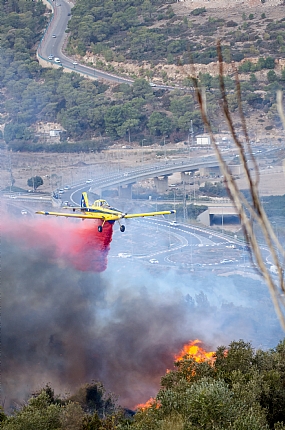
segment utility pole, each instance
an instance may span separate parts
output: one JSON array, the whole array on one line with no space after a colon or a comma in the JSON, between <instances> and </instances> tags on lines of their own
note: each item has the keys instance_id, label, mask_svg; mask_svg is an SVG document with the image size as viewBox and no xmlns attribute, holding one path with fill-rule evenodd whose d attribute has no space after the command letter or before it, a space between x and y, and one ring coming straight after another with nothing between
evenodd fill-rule
<instances>
[{"instance_id":1,"label":"utility pole","mask_svg":"<svg viewBox=\"0 0 285 430\"><path fill-rule=\"evenodd\" d=\"M10 180L10 192L11 194L11 190L13 186L13 181L12 166L11 158L11 154L9 151L9 164Z\"/></svg>"},{"instance_id":2,"label":"utility pole","mask_svg":"<svg viewBox=\"0 0 285 430\"><path fill-rule=\"evenodd\" d=\"M188 133L188 147L189 159L190 157L190 134L191 136L191 145L193 148L193 122L191 119L190 127Z\"/></svg>"},{"instance_id":3,"label":"utility pole","mask_svg":"<svg viewBox=\"0 0 285 430\"><path fill-rule=\"evenodd\" d=\"M183 179L183 215L184 221L188 218L187 215L187 210L186 197L186 193L185 182Z\"/></svg>"},{"instance_id":4,"label":"utility pole","mask_svg":"<svg viewBox=\"0 0 285 430\"><path fill-rule=\"evenodd\" d=\"M146 139L142 139L142 164L144 161L144 141L148 140Z\"/></svg>"}]
</instances>

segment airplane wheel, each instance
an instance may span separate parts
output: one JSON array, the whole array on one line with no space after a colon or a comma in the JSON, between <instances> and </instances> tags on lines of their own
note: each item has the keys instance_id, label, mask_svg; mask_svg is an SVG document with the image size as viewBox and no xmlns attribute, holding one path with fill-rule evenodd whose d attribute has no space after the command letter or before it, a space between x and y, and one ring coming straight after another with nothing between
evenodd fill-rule
<instances>
[{"instance_id":1,"label":"airplane wheel","mask_svg":"<svg viewBox=\"0 0 285 430\"><path fill-rule=\"evenodd\" d=\"M123 232L125 231L125 226L123 225L120 226L120 231Z\"/></svg>"},{"instance_id":2,"label":"airplane wheel","mask_svg":"<svg viewBox=\"0 0 285 430\"><path fill-rule=\"evenodd\" d=\"M98 226L98 232L100 232L100 234L103 230L102 226Z\"/></svg>"}]
</instances>

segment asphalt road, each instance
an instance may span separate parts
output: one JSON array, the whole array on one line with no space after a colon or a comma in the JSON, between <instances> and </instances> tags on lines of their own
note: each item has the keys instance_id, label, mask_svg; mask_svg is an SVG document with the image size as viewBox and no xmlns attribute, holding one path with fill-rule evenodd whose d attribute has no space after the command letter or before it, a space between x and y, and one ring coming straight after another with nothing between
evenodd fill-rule
<instances>
[{"instance_id":1,"label":"asphalt road","mask_svg":"<svg viewBox=\"0 0 285 430\"><path fill-rule=\"evenodd\" d=\"M160 266L177 267L190 270L209 269L218 268L236 270L239 266L250 268L252 267L248 253L243 245L237 240L231 237L215 231L209 228L186 224L179 222L175 224L170 216L163 217L128 220L123 220L127 230L122 234L115 223L113 241L110 253L110 258L123 258L136 260L140 260L148 264ZM91 184L82 184L67 190L61 196L62 201L69 201L73 205L79 205L82 192L88 190ZM267 254L266 249L263 253ZM121 209L117 203L118 209Z\"/></svg>"},{"instance_id":2,"label":"asphalt road","mask_svg":"<svg viewBox=\"0 0 285 430\"><path fill-rule=\"evenodd\" d=\"M165 267L171 267L189 271L213 270L232 271L245 270L250 272L253 270L249 254L241 243L233 238L209 228L186 224L179 222L175 224L171 216L163 217L123 220L127 231L120 233L117 222L115 225L112 244L109 257L136 261L151 266L159 270ZM90 184L82 183L64 191L59 202L69 201L73 205L79 205L82 192L89 190ZM7 203L14 214L20 216L23 209L27 209L26 216L34 217L34 212L29 203L19 196L13 199L6 198ZM268 252L264 248L264 258L268 257ZM43 200L39 200L39 205L43 204ZM122 209L117 202L118 209Z\"/></svg>"},{"instance_id":3,"label":"asphalt road","mask_svg":"<svg viewBox=\"0 0 285 430\"><path fill-rule=\"evenodd\" d=\"M52 2L54 10L54 16L47 29L42 40L38 50L39 55L44 59L54 64L54 60L50 60L47 58L51 55L60 59L63 67L75 72L81 73L97 79L107 80L112 82L133 84L133 80L113 75L81 64L73 64L75 60L64 55L62 51L66 36L65 30L67 29L68 22L71 17L71 5L68 1L62 0L57 0Z\"/></svg>"},{"instance_id":4,"label":"asphalt road","mask_svg":"<svg viewBox=\"0 0 285 430\"><path fill-rule=\"evenodd\" d=\"M71 10L72 6L70 2L65 0L53 0L51 3L54 10L54 15L46 31L38 49L38 54L47 61L54 63L54 60L50 60L47 58L51 55L60 59L63 67L70 70L90 77L94 79L103 80L115 83L125 83L131 85L134 81L131 79L122 77L99 70L79 63L74 59L70 58L63 54L62 49L65 42L66 36L65 30L67 29L68 22L71 17ZM154 87L158 89L163 89L172 90L178 88L170 86L151 84ZM190 88L184 88L185 91L190 91Z\"/></svg>"}]
</instances>

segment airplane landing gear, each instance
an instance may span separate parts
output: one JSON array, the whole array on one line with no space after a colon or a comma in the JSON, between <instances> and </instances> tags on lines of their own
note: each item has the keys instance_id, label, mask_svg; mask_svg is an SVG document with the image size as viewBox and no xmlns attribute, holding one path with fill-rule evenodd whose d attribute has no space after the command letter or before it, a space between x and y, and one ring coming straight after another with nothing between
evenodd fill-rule
<instances>
[{"instance_id":1,"label":"airplane landing gear","mask_svg":"<svg viewBox=\"0 0 285 430\"><path fill-rule=\"evenodd\" d=\"M100 234L103 230L103 227L101 226L102 225L98 226L98 231Z\"/></svg>"},{"instance_id":2,"label":"airplane landing gear","mask_svg":"<svg viewBox=\"0 0 285 430\"><path fill-rule=\"evenodd\" d=\"M125 231L125 226L123 225L120 226L120 231L123 232Z\"/></svg>"}]
</instances>

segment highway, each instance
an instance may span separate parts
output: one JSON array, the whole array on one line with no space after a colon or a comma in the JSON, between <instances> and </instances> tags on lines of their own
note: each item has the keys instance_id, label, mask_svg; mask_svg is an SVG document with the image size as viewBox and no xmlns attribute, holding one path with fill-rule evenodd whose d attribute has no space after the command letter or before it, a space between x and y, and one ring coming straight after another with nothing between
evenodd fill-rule
<instances>
[{"instance_id":1,"label":"highway","mask_svg":"<svg viewBox=\"0 0 285 430\"><path fill-rule=\"evenodd\" d=\"M241 265L251 267L248 254L245 250L242 243L229 236L219 233L212 229L186 224L173 225L171 217L159 218L155 219L126 220L126 231L122 239L122 233L118 231L116 223L114 229L114 241L111 248L110 256L114 258L122 258L122 255L151 264L173 266L191 270L194 268L205 267L209 269L228 266L233 270ZM150 177L170 174L174 171L185 171L202 166L209 166L216 162L215 157L211 156L192 159L184 159L155 164L122 171L115 171L107 174L94 176L86 180L67 189L60 196L57 203L68 201L73 205L79 205L81 197L83 191L103 189L133 182ZM21 196L16 194L6 195L14 200L9 202L15 205L17 200L22 203L18 210L26 208L30 211L28 200L37 198L39 207L45 204L45 197L34 194L26 194ZM146 211L153 210L148 207L148 202L116 201L110 203L123 210L128 206L128 212ZM268 253L264 247L264 258L267 259ZM143 209L135 207L144 205Z\"/></svg>"},{"instance_id":2,"label":"highway","mask_svg":"<svg viewBox=\"0 0 285 430\"><path fill-rule=\"evenodd\" d=\"M115 223L112 245L109 255L110 259L119 259L122 263L131 260L145 264L158 270L168 267L186 271L201 271L205 270L230 272L239 271L254 271L246 246L238 240L209 228L179 222L174 224L171 216L125 220L126 229L125 233L120 232L117 223ZM42 196L18 195L6 195L7 204L14 215L33 218L35 210L46 208L51 205ZM73 205L79 206L82 192L89 190L90 185L84 182L64 191L59 202L69 201ZM148 211L148 202L137 202L129 201L131 205L140 205L144 207L128 210L128 212L135 212L139 210ZM109 202L119 209L125 209L125 200L120 207L120 201ZM267 261L268 251L264 247L264 257ZM21 214L22 210L27 210L27 214ZM31 200L34 204L31 209Z\"/></svg>"},{"instance_id":3,"label":"highway","mask_svg":"<svg viewBox=\"0 0 285 430\"><path fill-rule=\"evenodd\" d=\"M243 243L238 240L209 228L183 223L174 223L170 215L162 217L125 220L126 231L122 234L115 223L114 234L109 258L122 258L135 260L158 268L164 266L177 268L190 271L203 269L211 270L216 269L235 270L240 267L252 269L248 253ZM62 196L63 201L69 200L74 205L79 206L82 191L89 190L89 184L81 184L69 190L66 190ZM138 210L149 211L147 202L129 202L132 204L144 206ZM118 200L109 202L121 210ZM123 202L124 207L127 202Z\"/></svg>"},{"instance_id":4,"label":"highway","mask_svg":"<svg viewBox=\"0 0 285 430\"><path fill-rule=\"evenodd\" d=\"M102 80L106 80L111 82L132 84L133 80L113 75L109 73L92 68L82 64L74 64L75 60L64 55L62 51L67 35L65 31L67 28L68 22L71 17L71 3L65 0L57 0L48 2L51 4L54 11L53 18L48 26L46 31L39 45L38 52L39 57L55 65L54 59L52 60L48 60L50 55L61 60L61 66L69 70L76 72L94 79Z\"/></svg>"},{"instance_id":5,"label":"highway","mask_svg":"<svg viewBox=\"0 0 285 430\"><path fill-rule=\"evenodd\" d=\"M66 41L67 35L65 31L67 28L69 19L71 19L71 13L72 3L66 0L45 0L49 2L54 12L53 17L49 24L39 45L37 53L39 57L57 67L62 67L70 71L76 72L86 77L93 79L108 81L112 83L124 83L132 85L134 81L133 79L121 77L114 74L108 73L83 64L79 64L75 59L70 58L63 54L63 47ZM155 84L151 84L154 88L172 90L177 89L177 87ZM61 66L55 64L54 59L48 59L51 55L55 58L59 58L61 61ZM190 88L181 88L186 91L190 91Z\"/></svg>"},{"instance_id":6,"label":"highway","mask_svg":"<svg viewBox=\"0 0 285 430\"><path fill-rule=\"evenodd\" d=\"M93 176L91 178L90 188L96 192L111 188L115 186L126 185L150 178L168 175L177 172L184 172L193 170L197 170L201 167L211 167L219 165L215 157L211 155L209 156L197 157L194 159L183 159L172 161L168 161L164 163L155 164L114 172L107 175ZM225 157L225 161L232 158ZM71 200L75 205L77 203L71 199Z\"/></svg>"}]
</instances>

